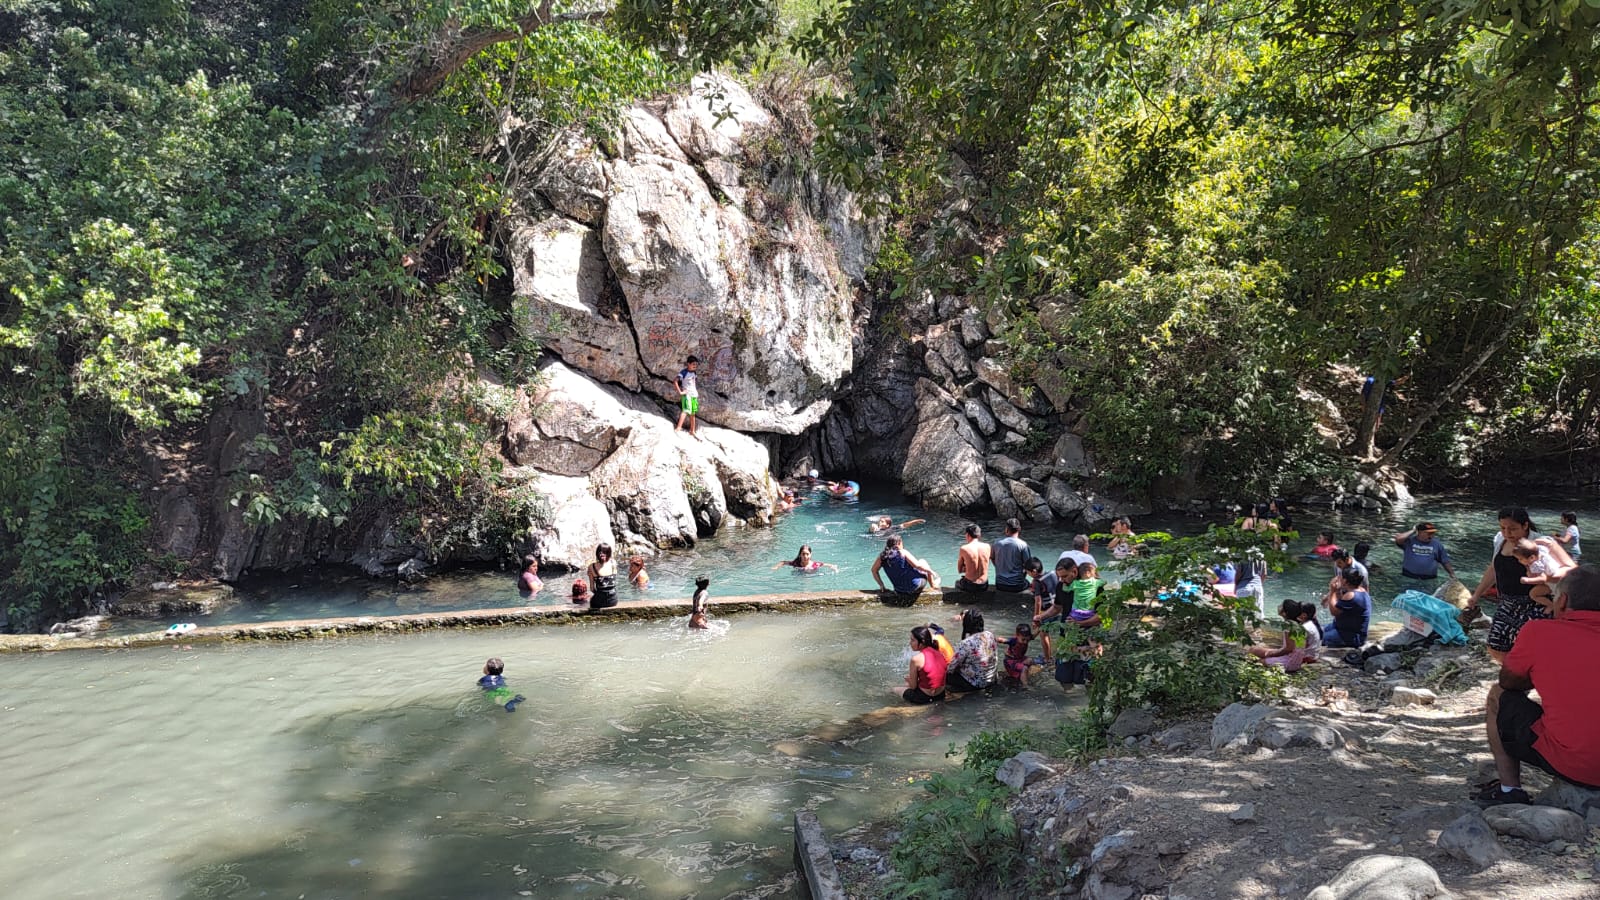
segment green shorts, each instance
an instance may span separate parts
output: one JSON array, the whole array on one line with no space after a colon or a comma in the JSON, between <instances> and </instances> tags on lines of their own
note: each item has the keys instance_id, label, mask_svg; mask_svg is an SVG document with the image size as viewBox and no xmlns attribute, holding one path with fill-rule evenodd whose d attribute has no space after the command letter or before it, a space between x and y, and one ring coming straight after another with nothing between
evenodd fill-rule
<instances>
[{"instance_id":1,"label":"green shorts","mask_svg":"<svg viewBox=\"0 0 1600 900\"><path fill-rule=\"evenodd\" d=\"M692 415L696 415L699 408L699 399L697 396L685 395L680 398L680 407L683 412Z\"/></svg>"}]
</instances>

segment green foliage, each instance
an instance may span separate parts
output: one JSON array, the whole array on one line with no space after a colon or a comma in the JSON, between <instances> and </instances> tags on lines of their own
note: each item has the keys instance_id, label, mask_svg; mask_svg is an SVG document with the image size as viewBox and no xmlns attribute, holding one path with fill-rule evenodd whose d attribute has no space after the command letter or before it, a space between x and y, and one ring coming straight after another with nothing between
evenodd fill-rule
<instances>
[{"instance_id":1,"label":"green foliage","mask_svg":"<svg viewBox=\"0 0 1600 900\"><path fill-rule=\"evenodd\" d=\"M1096 610L1111 622L1109 628L1084 629L1074 625L1046 625L1061 648L1098 644L1101 649L1092 659L1094 676L1088 687L1090 720L1104 728L1122 709L1154 705L1168 713L1215 709L1237 700L1278 695L1283 685L1281 673L1273 672L1239 650L1256 621L1252 601L1221 596L1209 588L1210 566L1250 556L1262 559L1276 572L1293 563L1276 547L1280 534L1212 527L1203 535L1161 543L1116 587L1107 591ZM1156 604L1157 596L1186 582L1201 593L1195 603L1172 598Z\"/></svg>"},{"instance_id":2,"label":"green foliage","mask_svg":"<svg viewBox=\"0 0 1600 900\"><path fill-rule=\"evenodd\" d=\"M908 898L962 898L985 888L997 888L1020 857L1019 831L1006 805L1011 790L995 781L991 774L963 768L948 774L934 774L923 785L928 795L916 801L902 814L901 837L890 853L896 879L890 885L890 896Z\"/></svg>"},{"instance_id":3,"label":"green foliage","mask_svg":"<svg viewBox=\"0 0 1600 900\"><path fill-rule=\"evenodd\" d=\"M1497 5L1470 0L1305 5L1236 0L1221 4L1021 4L1003 0L853 0L825 10L805 42L813 57L833 64L843 85L817 101L824 165L849 185L880 194L907 236L946 241L953 198L969 201L985 250L926 254L896 284L940 284L1007 311L1012 325L1000 335L1019 365L1057 373L1084 415L1087 440L1114 482L1135 490L1189 484L1262 493L1316 477L1335 462L1309 428L1316 415L1299 390L1337 361L1381 379L1402 378L1412 402L1390 402L1391 456L1407 452L1421 431L1456 429L1455 409L1505 411L1490 428L1508 428L1523 408L1552 426L1592 432L1594 391L1538 375L1554 368L1589 372L1583 337L1567 324L1596 319L1592 235L1600 186L1595 128L1600 122L1600 8L1580 2ZM1344 459L1368 453L1360 434Z\"/></svg>"}]
</instances>

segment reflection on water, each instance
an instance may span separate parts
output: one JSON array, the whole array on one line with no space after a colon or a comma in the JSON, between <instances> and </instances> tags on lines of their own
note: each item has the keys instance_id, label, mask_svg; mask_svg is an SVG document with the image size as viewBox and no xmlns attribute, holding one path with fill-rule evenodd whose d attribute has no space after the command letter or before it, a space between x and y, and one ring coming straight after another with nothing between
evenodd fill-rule
<instances>
[{"instance_id":1,"label":"reflection on water","mask_svg":"<svg viewBox=\"0 0 1600 900\"><path fill-rule=\"evenodd\" d=\"M792 896L790 817L797 807L815 807L830 830L899 808L910 794L907 778L949 765L944 752L982 728L1051 723L1068 711L1070 697L1053 687L884 717L880 724L850 726L849 720L888 704L906 669L908 628L954 610L866 608L799 615L753 614L733 618L718 632L689 633L684 619L289 644L41 655L0 660L8 839L0 844L0 881L14 897L351 897L574 896ZM477 692L473 682L490 654L505 658L510 685L529 698L509 715ZM1020 613L995 613L994 630L1009 629Z\"/></svg>"},{"instance_id":2,"label":"reflection on water","mask_svg":"<svg viewBox=\"0 0 1600 900\"><path fill-rule=\"evenodd\" d=\"M956 551L966 519L942 512L918 510L887 490L875 491L869 484L859 504L820 499L784 516L774 528L738 528L704 541L694 550L665 553L651 560L652 589L646 593L624 586L619 590L623 599L650 597L687 599L699 574L711 577L713 597L782 592L872 588L871 565L884 540L867 532L868 519L884 513L899 521L926 516L928 522L903 533L908 550L934 566L947 584L954 583ZM524 606L530 602L516 591L516 572L462 573L439 576L413 586L373 581L357 575L324 572L258 579L239 586L242 602L211 617L196 619L199 624ZM1378 512L1297 509L1294 522L1302 537L1290 548L1298 554L1310 550L1320 529L1331 529L1342 547L1365 541L1373 544L1374 590L1382 615L1388 615L1388 601L1403 589L1398 580L1400 554L1389 538L1424 518L1436 521L1459 570L1471 585L1489 559L1498 501L1483 496L1453 495L1420 499L1415 505ZM1288 597L1310 600L1324 589L1332 569L1327 563L1315 561L1268 579L1269 607ZM1050 562L1071 544L1071 529L1031 524L1023 531L1035 554ZM1170 516L1137 517L1135 529L1191 534L1204 530L1204 520ZM814 560L839 565L839 572L800 573L788 567L773 571L772 564L793 558L802 543L811 546ZM574 575L545 577L546 588L531 603L565 605ZM1536 522L1553 529L1566 502L1539 504L1533 511ZM118 631L152 630L149 621L117 622ZM987 538L999 537L998 522L983 521ZM1095 553L1104 562L1108 558L1102 544ZM1114 565L1105 574L1117 578Z\"/></svg>"}]
</instances>

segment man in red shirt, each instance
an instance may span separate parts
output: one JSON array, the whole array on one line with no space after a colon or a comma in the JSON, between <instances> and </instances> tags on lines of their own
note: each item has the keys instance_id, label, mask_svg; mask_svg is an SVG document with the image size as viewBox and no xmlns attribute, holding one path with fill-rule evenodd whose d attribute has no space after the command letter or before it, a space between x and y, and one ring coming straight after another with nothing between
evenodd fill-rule
<instances>
[{"instance_id":1,"label":"man in red shirt","mask_svg":"<svg viewBox=\"0 0 1600 900\"><path fill-rule=\"evenodd\" d=\"M1600 569L1591 564L1572 569L1559 584L1552 619L1530 621L1519 633L1513 647L1504 660L1497 687L1491 691L1486 705L1489 743L1497 765L1499 782L1486 787L1477 799L1480 806L1530 803L1529 795L1521 788L1521 765L1525 762L1582 787L1600 789L1600 692L1592 688L1594 661L1600 658ZM1543 705L1529 698L1529 690L1537 690Z\"/></svg>"}]
</instances>

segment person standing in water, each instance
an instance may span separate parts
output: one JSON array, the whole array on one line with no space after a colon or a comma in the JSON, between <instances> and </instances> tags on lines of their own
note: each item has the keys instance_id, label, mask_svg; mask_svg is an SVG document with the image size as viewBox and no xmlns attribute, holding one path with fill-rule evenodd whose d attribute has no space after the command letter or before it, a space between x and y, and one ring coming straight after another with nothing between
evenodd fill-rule
<instances>
[{"instance_id":1,"label":"person standing in water","mask_svg":"<svg viewBox=\"0 0 1600 900\"><path fill-rule=\"evenodd\" d=\"M691 601L691 612L688 624L688 629L703 630L709 628L707 616L710 578L702 575L697 578L695 583L696 588Z\"/></svg>"},{"instance_id":2,"label":"person standing in water","mask_svg":"<svg viewBox=\"0 0 1600 900\"><path fill-rule=\"evenodd\" d=\"M524 594L530 595L536 594L542 589L543 585L538 573L539 561L537 555L529 554L523 558L523 570L519 577L519 590Z\"/></svg>"},{"instance_id":3,"label":"person standing in water","mask_svg":"<svg viewBox=\"0 0 1600 900\"><path fill-rule=\"evenodd\" d=\"M696 420L699 407L699 400L697 382L697 369L699 361L695 355L689 355L686 360L684 367L678 374L675 385L679 394L680 412L674 431L681 430L687 420L689 433L694 437L696 433Z\"/></svg>"},{"instance_id":4,"label":"person standing in water","mask_svg":"<svg viewBox=\"0 0 1600 900\"><path fill-rule=\"evenodd\" d=\"M995 571L995 585L997 590L1013 593L1027 592L1029 588L1026 567L1031 555L1029 545L1020 538L1020 521L1010 517L1004 524L1005 536L991 546L991 550Z\"/></svg>"},{"instance_id":5,"label":"person standing in water","mask_svg":"<svg viewBox=\"0 0 1600 900\"><path fill-rule=\"evenodd\" d=\"M592 594L589 600L589 607L594 610L617 606L616 580L617 567L613 557L612 547L608 544L602 543L596 548L594 561L587 568L588 582Z\"/></svg>"},{"instance_id":6,"label":"person standing in water","mask_svg":"<svg viewBox=\"0 0 1600 900\"><path fill-rule=\"evenodd\" d=\"M1431 581L1437 578L1439 568L1444 568L1451 578L1457 578L1448 552L1442 542L1437 539L1438 528L1433 522L1423 521L1409 531L1394 535L1394 542L1403 552L1402 577L1418 580Z\"/></svg>"}]
</instances>

